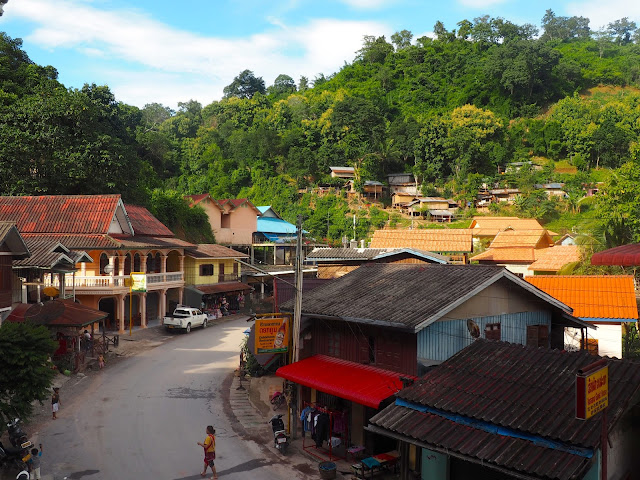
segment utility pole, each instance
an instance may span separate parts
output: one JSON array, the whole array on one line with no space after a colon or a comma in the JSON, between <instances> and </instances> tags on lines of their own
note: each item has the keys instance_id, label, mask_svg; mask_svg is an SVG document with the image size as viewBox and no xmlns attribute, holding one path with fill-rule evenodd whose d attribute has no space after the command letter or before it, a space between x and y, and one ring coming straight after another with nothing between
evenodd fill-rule
<instances>
[{"instance_id":1,"label":"utility pole","mask_svg":"<svg viewBox=\"0 0 640 480\"><path fill-rule=\"evenodd\" d=\"M302 303L303 283L303 274L302 263L303 259L302 248L302 215L298 215L297 220L297 238L296 251L295 274L295 300L293 316L293 333L292 337L293 359L293 363L299 362L299 352L300 330ZM297 438L297 407L299 396L299 385L296 384L296 393L292 408L292 427L291 432L293 440Z\"/></svg>"}]
</instances>

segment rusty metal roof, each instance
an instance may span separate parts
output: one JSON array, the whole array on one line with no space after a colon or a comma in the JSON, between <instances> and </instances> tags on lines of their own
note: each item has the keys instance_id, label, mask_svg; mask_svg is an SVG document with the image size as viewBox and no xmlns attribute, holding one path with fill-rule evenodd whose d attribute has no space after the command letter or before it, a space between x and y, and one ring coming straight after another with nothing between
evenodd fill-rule
<instances>
[{"instance_id":1,"label":"rusty metal roof","mask_svg":"<svg viewBox=\"0 0 640 480\"><path fill-rule=\"evenodd\" d=\"M69 299L56 299L39 304L40 303L30 305L22 304L15 308L7 318L7 321L16 322L22 322L27 321L39 325L45 325L51 327L83 327L99 321L106 318L109 314L75 302Z\"/></svg>"},{"instance_id":2,"label":"rusty metal roof","mask_svg":"<svg viewBox=\"0 0 640 480\"><path fill-rule=\"evenodd\" d=\"M303 295L302 314L306 316L322 315L362 323L379 324L415 332L420 330L439 318L451 309L475 295L482 289L498 281L508 282L516 288L520 287L556 308L570 313L570 308L529 284L500 266L482 265L402 264L384 264L366 264L349 273ZM280 306L287 311L293 308L292 302L288 302Z\"/></svg>"},{"instance_id":3,"label":"rusty metal roof","mask_svg":"<svg viewBox=\"0 0 640 480\"><path fill-rule=\"evenodd\" d=\"M42 239L55 241L70 249L119 249L121 244L109 236L104 234L28 234L22 234L26 241L30 239Z\"/></svg>"},{"instance_id":4,"label":"rusty metal roof","mask_svg":"<svg viewBox=\"0 0 640 480\"><path fill-rule=\"evenodd\" d=\"M190 248L185 251L185 255L194 258L198 258L205 259L210 258L214 259L223 258L246 258L250 257L246 254L218 244L197 244L194 248Z\"/></svg>"},{"instance_id":5,"label":"rusty metal roof","mask_svg":"<svg viewBox=\"0 0 640 480\"><path fill-rule=\"evenodd\" d=\"M30 252L31 256L27 258L13 261L13 268L37 268L50 269L59 266L63 266L72 268L78 262L93 262L92 258L84 251L77 251L73 252L67 247L56 240L48 237L40 236L31 236L26 238L26 242Z\"/></svg>"},{"instance_id":6,"label":"rusty metal roof","mask_svg":"<svg viewBox=\"0 0 640 480\"><path fill-rule=\"evenodd\" d=\"M576 451L599 448L601 413L585 421L575 419L575 380L577 371L600 358L584 352L567 352L478 339L471 345L450 358L418 380L414 385L399 392L397 404L389 407L371 419L371 424L390 432L415 439L426 444L447 449L486 463L546 478L568 480L583 472L588 465ZM640 364L625 360L609 359L609 406L607 416L609 431L630 406L630 402L640 389ZM494 433L486 433L493 425ZM540 440L536 446L531 438ZM518 433L524 437L516 441Z\"/></svg>"}]
</instances>

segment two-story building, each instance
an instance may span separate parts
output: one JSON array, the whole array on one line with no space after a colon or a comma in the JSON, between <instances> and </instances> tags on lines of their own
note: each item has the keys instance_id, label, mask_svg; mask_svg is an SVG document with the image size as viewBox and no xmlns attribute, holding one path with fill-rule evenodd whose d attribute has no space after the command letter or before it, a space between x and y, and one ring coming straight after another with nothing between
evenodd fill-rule
<instances>
[{"instance_id":1,"label":"two-story building","mask_svg":"<svg viewBox=\"0 0 640 480\"><path fill-rule=\"evenodd\" d=\"M190 306L202 309L211 318L218 318L224 314L236 312L244 307L245 296L251 291L251 286L241 282L241 265L236 260L248 260L248 255L218 244L199 244L194 248L185 249L185 292L184 303Z\"/></svg>"},{"instance_id":2,"label":"two-story building","mask_svg":"<svg viewBox=\"0 0 640 480\"><path fill-rule=\"evenodd\" d=\"M177 304L182 302L184 283L183 273L184 249L193 245L175 237L172 232L143 207L124 204L119 194L104 195L0 197L0 221L13 221L27 242L40 240L55 241L70 251L85 252L92 261L83 256L81 263L70 257L75 263L75 272L41 272L42 278L28 278L27 298L31 301L38 301L32 294L32 289L50 286L56 287L64 297L73 297L82 304L109 313L106 326L123 332L130 319L145 327L148 320L161 318ZM146 281L146 291L131 292L131 272L144 274Z\"/></svg>"},{"instance_id":3,"label":"two-story building","mask_svg":"<svg viewBox=\"0 0 640 480\"><path fill-rule=\"evenodd\" d=\"M348 413L352 443L366 445L371 451L378 442L362 431L369 419L396 391L402 380L423 374L469 345L478 337L546 348L564 348L564 327L569 326L584 330L594 327L572 316L571 308L501 267L489 266L427 264L367 264L345 275L317 287L303 295L300 340L300 361L280 368L276 374L301 385L300 402L323 405ZM367 387L355 381L359 378L368 378L379 375L380 382ZM283 311L292 311L293 301L280 306ZM340 361L329 366L325 357Z\"/></svg>"},{"instance_id":4,"label":"two-story building","mask_svg":"<svg viewBox=\"0 0 640 480\"><path fill-rule=\"evenodd\" d=\"M247 247L251 246L254 234L257 230L257 217L262 213L247 199L214 199L208 194L186 196L192 206L198 205L203 208L207 215L216 240L220 244L230 246L240 246Z\"/></svg>"}]
</instances>

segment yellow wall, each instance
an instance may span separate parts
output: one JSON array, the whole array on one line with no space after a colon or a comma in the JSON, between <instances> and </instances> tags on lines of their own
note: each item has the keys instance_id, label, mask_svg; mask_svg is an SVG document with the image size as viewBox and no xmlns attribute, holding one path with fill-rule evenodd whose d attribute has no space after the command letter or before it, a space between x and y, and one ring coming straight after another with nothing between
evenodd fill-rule
<instances>
[{"instance_id":1,"label":"yellow wall","mask_svg":"<svg viewBox=\"0 0 640 480\"><path fill-rule=\"evenodd\" d=\"M185 285L204 285L218 283L218 276L220 273L220 263L224 264L224 273L228 275L233 273L234 263L236 263L234 259L197 259L187 256L184 263L185 273ZM205 265L208 264L214 264L213 275L211 276L200 276L200 265ZM238 277L240 274L240 264L238 264Z\"/></svg>"}]
</instances>

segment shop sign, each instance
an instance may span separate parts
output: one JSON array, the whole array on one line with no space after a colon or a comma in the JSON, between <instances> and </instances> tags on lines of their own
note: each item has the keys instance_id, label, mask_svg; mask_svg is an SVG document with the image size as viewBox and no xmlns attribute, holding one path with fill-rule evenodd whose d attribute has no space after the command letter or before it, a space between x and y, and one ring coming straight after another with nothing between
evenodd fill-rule
<instances>
[{"instance_id":1,"label":"shop sign","mask_svg":"<svg viewBox=\"0 0 640 480\"><path fill-rule=\"evenodd\" d=\"M147 292L147 281L146 274L137 272L136 273L132 272L130 275L131 281L131 291L136 292Z\"/></svg>"},{"instance_id":2,"label":"shop sign","mask_svg":"<svg viewBox=\"0 0 640 480\"><path fill-rule=\"evenodd\" d=\"M608 406L608 367L606 366L590 374L577 374L576 379L576 418L586 420L604 409Z\"/></svg>"},{"instance_id":3,"label":"shop sign","mask_svg":"<svg viewBox=\"0 0 640 480\"><path fill-rule=\"evenodd\" d=\"M270 353L280 353L288 351L289 328L288 317L276 318L256 319L254 328L255 332L255 351L257 354Z\"/></svg>"}]
</instances>

